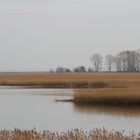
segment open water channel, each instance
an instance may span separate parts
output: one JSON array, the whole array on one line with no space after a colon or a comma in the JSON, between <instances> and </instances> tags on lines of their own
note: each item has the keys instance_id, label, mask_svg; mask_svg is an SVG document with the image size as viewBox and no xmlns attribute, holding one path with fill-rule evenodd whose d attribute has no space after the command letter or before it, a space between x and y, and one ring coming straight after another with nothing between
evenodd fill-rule
<instances>
[{"instance_id":1,"label":"open water channel","mask_svg":"<svg viewBox=\"0 0 140 140\"><path fill-rule=\"evenodd\" d=\"M54 100L61 99L69 99L73 98L74 90L68 89L35 89L27 88L21 89L23 88L0 87L0 129L11 129L15 128L26 129L31 129L35 127L38 131L39 130L47 129L51 131L56 131L60 132L75 128L80 128L84 130L91 130L95 128L101 128L105 127L108 130L124 130L127 132L134 131L135 133L140 132L140 107L134 107L128 106L130 107L122 106L118 107L114 106L92 105L94 106L75 104L71 102L57 102Z\"/></svg>"}]
</instances>

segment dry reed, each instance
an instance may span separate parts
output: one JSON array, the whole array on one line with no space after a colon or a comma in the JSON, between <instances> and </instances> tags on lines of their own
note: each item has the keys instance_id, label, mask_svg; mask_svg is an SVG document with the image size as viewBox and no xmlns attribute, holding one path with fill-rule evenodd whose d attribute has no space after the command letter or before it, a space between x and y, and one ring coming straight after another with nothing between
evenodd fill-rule
<instances>
[{"instance_id":1,"label":"dry reed","mask_svg":"<svg viewBox=\"0 0 140 140\"><path fill-rule=\"evenodd\" d=\"M78 90L76 90L74 96L74 100L75 102L90 103L97 103L114 104L140 104L140 88L138 87L136 88L110 88L94 89Z\"/></svg>"},{"instance_id":2,"label":"dry reed","mask_svg":"<svg viewBox=\"0 0 140 140\"><path fill-rule=\"evenodd\" d=\"M94 103L96 104L91 103L93 104L86 103L76 102L74 104L74 110L77 112L79 112L83 114L85 113L86 114L94 114L92 113L96 114L94 113L105 115L105 114L113 116L117 116L130 117L140 117L140 106L136 105L132 105L132 104L130 105L126 104L128 105L124 104L118 105L113 104L115 105L111 104L112 105L108 104L103 104L99 103L101 104Z\"/></svg>"},{"instance_id":3,"label":"dry reed","mask_svg":"<svg viewBox=\"0 0 140 140\"><path fill-rule=\"evenodd\" d=\"M129 135L124 134L124 132L114 131L109 132L103 128L104 129L97 129L87 132L77 129L75 129L65 132L60 133L56 132L57 133L53 132L47 131L49 130L39 132L34 129L30 130L26 130L14 129L13 131L3 130L0 131L0 139L3 140L139 140L140 138L140 134L135 135L134 133L130 133Z\"/></svg>"},{"instance_id":4,"label":"dry reed","mask_svg":"<svg viewBox=\"0 0 140 140\"><path fill-rule=\"evenodd\" d=\"M0 73L0 85L13 86L27 86L36 87L55 88L118 88L131 87L140 86L140 73L42 73L35 73L31 72L33 73Z\"/></svg>"}]
</instances>

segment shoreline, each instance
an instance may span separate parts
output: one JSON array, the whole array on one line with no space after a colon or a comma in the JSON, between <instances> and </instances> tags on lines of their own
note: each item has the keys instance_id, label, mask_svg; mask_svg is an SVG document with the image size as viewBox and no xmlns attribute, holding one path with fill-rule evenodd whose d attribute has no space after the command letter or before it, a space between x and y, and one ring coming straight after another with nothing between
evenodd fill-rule
<instances>
[{"instance_id":1,"label":"shoreline","mask_svg":"<svg viewBox=\"0 0 140 140\"><path fill-rule=\"evenodd\" d=\"M70 89L74 90L73 100L68 100L72 102L92 103L96 103L115 104L140 104L140 73L7 73L9 74L5 73L4 74L0 73L0 86L4 86L14 88L33 88L37 89L41 88L52 89Z\"/></svg>"}]
</instances>

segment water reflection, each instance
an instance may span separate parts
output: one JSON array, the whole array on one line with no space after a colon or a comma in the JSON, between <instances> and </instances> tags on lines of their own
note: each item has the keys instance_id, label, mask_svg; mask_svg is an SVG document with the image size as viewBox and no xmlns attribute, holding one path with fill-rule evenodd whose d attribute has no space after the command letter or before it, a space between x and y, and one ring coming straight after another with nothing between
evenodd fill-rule
<instances>
[{"instance_id":1,"label":"water reflection","mask_svg":"<svg viewBox=\"0 0 140 140\"><path fill-rule=\"evenodd\" d=\"M97 104L86 104L78 103L74 103L74 110L79 113L84 113L88 114L86 113L90 114L95 113L100 114L104 114L116 116L132 117L140 117L140 106L130 105L113 105Z\"/></svg>"}]
</instances>

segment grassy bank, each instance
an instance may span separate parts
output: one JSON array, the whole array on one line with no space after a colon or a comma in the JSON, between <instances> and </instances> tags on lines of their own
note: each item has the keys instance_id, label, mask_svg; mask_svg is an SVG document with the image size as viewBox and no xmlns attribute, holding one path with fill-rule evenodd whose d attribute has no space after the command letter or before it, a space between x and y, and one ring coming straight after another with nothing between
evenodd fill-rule
<instances>
[{"instance_id":1,"label":"grassy bank","mask_svg":"<svg viewBox=\"0 0 140 140\"><path fill-rule=\"evenodd\" d=\"M140 87L136 87L134 88L110 88L94 89L77 90L76 89L74 96L74 102L85 103L96 103L113 104L139 104L140 106Z\"/></svg>"},{"instance_id":2,"label":"grassy bank","mask_svg":"<svg viewBox=\"0 0 140 140\"><path fill-rule=\"evenodd\" d=\"M34 129L32 130L26 130L14 129L13 131L3 130L0 131L0 139L3 140L136 140L140 139L140 134L136 135L133 134L133 133L129 135L125 135L123 132L119 132L115 131L109 132L107 130L103 129L96 129L89 132L85 132L81 130L77 129L74 129L70 131L59 133L55 132L45 131L39 132Z\"/></svg>"},{"instance_id":3,"label":"grassy bank","mask_svg":"<svg viewBox=\"0 0 140 140\"><path fill-rule=\"evenodd\" d=\"M138 73L42 73L44 72L40 73L35 72L37 73L0 73L0 85L3 86L28 86L35 87L54 88L120 88L140 86L140 74Z\"/></svg>"}]
</instances>

